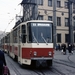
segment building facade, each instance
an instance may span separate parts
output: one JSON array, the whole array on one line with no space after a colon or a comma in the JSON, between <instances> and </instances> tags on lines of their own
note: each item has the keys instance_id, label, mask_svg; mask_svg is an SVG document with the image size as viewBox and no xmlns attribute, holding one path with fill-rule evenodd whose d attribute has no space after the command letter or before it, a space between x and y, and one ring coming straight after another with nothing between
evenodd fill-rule
<instances>
[{"instance_id":1,"label":"building facade","mask_svg":"<svg viewBox=\"0 0 75 75\"><path fill-rule=\"evenodd\" d=\"M40 19L45 20L49 20L53 21L53 16L54 18L53 14L53 10L54 12L53 7L53 1L55 0L24 0L22 1L23 11L23 15L24 21L30 20L33 19L37 19L42 20ZM69 19L68 21L69 17L69 15L68 11L69 13L68 8L68 0L57 0L56 3L56 11L55 9L56 15L56 35L53 37L56 37L56 43L62 45L60 44L65 43L67 46L69 39L69 21L68 23ZM73 43L75 43L75 5L73 2L72 7L73 5L72 9L73 7L73 12L72 16L73 16L72 20L73 34L72 39L73 37Z\"/></svg>"}]
</instances>

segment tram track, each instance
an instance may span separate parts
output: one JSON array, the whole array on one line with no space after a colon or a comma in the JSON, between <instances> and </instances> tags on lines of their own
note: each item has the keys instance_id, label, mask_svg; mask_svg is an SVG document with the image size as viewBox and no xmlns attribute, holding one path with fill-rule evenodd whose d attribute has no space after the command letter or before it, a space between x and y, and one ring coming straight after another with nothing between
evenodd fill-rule
<instances>
[{"instance_id":1,"label":"tram track","mask_svg":"<svg viewBox=\"0 0 75 75\"><path fill-rule=\"evenodd\" d=\"M74 62L69 58L73 55L70 55L69 54L68 59L71 63L75 64L75 62Z\"/></svg>"},{"instance_id":2,"label":"tram track","mask_svg":"<svg viewBox=\"0 0 75 75\"><path fill-rule=\"evenodd\" d=\"M52 67L52 71L56 73L58 75L66 75L64 73L54 67Z\"/></svg>"},{"instance_id":3,"label":"tram track","mask_svg":"<svg viewBox=\"0 0 75 75\"><path fill-rule=\"evenodd\" d=\"M54 75L65 75L64 72L60 71L60 69L57 69L53 64L53 66L46 69L30 69L26 71L28 71L32 74L29 75L51 75L49 74ZM73 65L69 65L72 63L70 59L70 56L72 55L70 55L67 57L68 61L61 60L57 61L58 60L54 60L53 59L54 63L65 65L75 69L75 66ZM16 63L12 63L12 62L8 57L7 55L7 60L10 64L11 66L12 64L12 68L16 74L14 75L24 75L26 74L21 74L17 67L14 65Z\"/></svg>"},{"instance_id":4,"label":"tram track","mask_svg":"<svg viewBox=\"0 0 75 75\"><path fill-rule=\"evenodd\" d=\"M64 73L57 69L52 66L53 67L46 67L42 68L44 67L39 68L41 67L37 68L35 66L34 70L33 68L28 68L27 70L33 74L30 75L66 75Z\"/></svg>"},{"instance_id":5,"label":"tram track","mask_svg":"<svg viewBox=\"0 0 75 75\"><path fill-rule=\"evenodd\" d=\"M54 61L54 63L65 65L70 67L75 68L75 66L70 63L66 63L57 61Z\"/></svg>"},{"instance_id":6,"label":"tram track","mask_svg":"<svg viewBox=\"0 0 75 75\"><path fill-rule=\"evenodd\" d=\"M67 65L60 63L54 63L54 69L55 69L59 72L60 72L61 75L75 75L75 67L68 65Z\"/></svg>"},{"instance_id":7,"label":"tram track","mask_svg":"<svg viewBox=\"0 0 75 75\"><path fill-rule=\"evenodd\" d=\"M14 69L15 75L24 75L26 74L21 74L21 72L17 70L19 69L14 65L15 63L10 60L7 54L5 54L7 57L7 61L11 64L9 65L13 65L12 66L13 71ZM32 75L46 75L40 70L28 69L27 69L31 74ZM11 57L10 58L13 60ZM22 67L21 66L21 68L22 68Z\"/></svg>"},{"instance_id":8,"label":"tram track","mask_svg":"<svg viewBox=\"0 0 75 75\"><path fill-rule=\"evenodd\" d=\"M63 60L59 59L59 60L56 59L52 60L56 63L68 66L74 68L75 68L75 64L70 58L70 56L73 56L71 55L68 55L67 59L69 60L67 61Z\"/></svg>"},{"instance_id":9,"label":"tram track","mask_svg":"<svg viewBox=\"0 0 75 75\"><path fill-rule=\"evenodd\" d=\"M50 67L46 69L32 70L38 75L66 75L64 73L54 67Z\"/></svg>"},{"instance_id":10,"label":"tram track","mask_svg":"<svg viewBox=\"0 0 75 75\"><path fill-rule=\"evenodd\" d=\"M45 69L41 68L43 69L38 68L40 69L33 69L31 71L31 69L27 71L31 72L31 75L35 75L33 74L38 75L51 75L49 74L57 75L66 75L64 73L53 67ZM17 69L15 65L14 67L14 63L12 63L12 62L7 56L7 61L11 64L9 65L13 65L12 66L13 71L14 69L15 75L23 75L19 72L21 71L17 71L19 70Z\"/></svg>"},{"instance_id":11,"label":"tram track","mask_svg":"<svg viewBox=\"0 0 75 75\"><path fill-rule=\"evenodd\" d=\"M46 75L41 71L33 70L36 74L41 75Z\"/></svg>"}]
</instances>

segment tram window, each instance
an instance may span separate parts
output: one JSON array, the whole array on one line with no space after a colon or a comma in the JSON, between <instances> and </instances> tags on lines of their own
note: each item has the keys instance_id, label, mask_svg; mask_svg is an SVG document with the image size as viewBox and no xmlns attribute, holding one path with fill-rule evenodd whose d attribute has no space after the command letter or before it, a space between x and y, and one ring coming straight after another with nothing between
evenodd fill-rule
<instances>
[{"instance_id":1,"label":"tram window","mask_svg":"<svg viewBox=\"0 0 75 75\"><path fill-rule=\"evenodd\" d=\"M11 42L10 41L10 38L9 40L10 36L9 35L11 34L8 34L7 37L7 43Z\"/></svg>"},{"instance_id":2,"label":"tram window","mask_svg":"<svg viewBox=\"0 0 75 75\"><path fill-rule=\"evenodd\" d=\"M14 43L17 43L17 30L16 28L13 32L13 39Z\"/></svg>"},{"instance_id":3,"label":"tram window","mask_svg":"<svg viewBox=\"0 0 75 75\"><path fill-rule=\"evenodd\" d=\"M28 31L29 35L28 33L28 39L29 37L28 41L34 43L47 43L45 42L50 43L52 42L52 24L48 23L29 23L28 27L29 33Z\"/></svg>"},{"instance_id":4,"label":"tram window","mask_svg":"<svg viewBox=\"0 0 75 75\"><path fill-rule=\"evenodd\" d=\"M31 27L31 23L27 23L27 33L28 35L27 42L30 43L32 42L32 34Z\"/></svg>"},{"instance_id":5,"label":"tram window","mask_svg":"<svg viewBox=\"0 0 75 75\"><path fill-rule=\"evenodd\" d=\"M22 38L22 43L25 43L26 41L26 26L24 25L23 24L21 29L22 31L22 36L21 34Z\"/></svg>"},{"instance_id":6,"label":"tram window","mask_svg":"<svg viewBox=\"0 0 75 75\"><path fill-rule=\"evenodd\" d=\"M17 29L17 33L18 39L17 37L19 43L21 39L20 36L20 25Z\"/></svg>"},{"instance_id":7,"label":"tram window","mask_svg":"<svg viewBox=\"0 0 75 75\"><path fill-rule=\"evenodd\" d=\"M24 25L22 25L22 33L26 34L24 33L26 33L26 26Z\"/></svg>"},{"instance_id":8,"label":"tram window","mask_svg":"<svg viewBox=\"0 0 75 75\"><path fill-rule=\"evenodd\" d=\"M22 43L25 43L26 41L26 36L24 35L22 35Z\"/></svg>"}]
</instances>

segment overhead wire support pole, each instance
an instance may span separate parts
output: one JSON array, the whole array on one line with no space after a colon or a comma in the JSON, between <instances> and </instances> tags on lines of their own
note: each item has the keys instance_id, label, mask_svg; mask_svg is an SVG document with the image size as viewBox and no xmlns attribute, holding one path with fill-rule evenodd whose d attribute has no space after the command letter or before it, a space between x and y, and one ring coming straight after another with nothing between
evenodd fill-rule
<instances>
[{"instance_id":1,"label":"overhead wire support pole","mask_svg":"<svg viewBox=\"0 0 75 75\"><path fill-rule=\"evenodd\" d=\"M57 7L56 3L57 5L57 0L53 0L53 36L54 46L55 49L56 45L56 34L57 36L56 32L56 28L57 24L56 19L56 5Z\"/></svg>"},{"instance_id":2,"label":"overhead wire support pole","mask_svg":"<svg viewBox=\"0 0 75 75\"><path fill-rule=\"evenodd\" d=\"M73 10L72 6L73 2L70 0L68 0L68 13L69 17L68 21L69 27L69 40L68 38L69 42L69 43L73 44L73 22L72 24L73 20L73 16L72 18L73 11L72 8Z\"/></svg>"}]
</instances>

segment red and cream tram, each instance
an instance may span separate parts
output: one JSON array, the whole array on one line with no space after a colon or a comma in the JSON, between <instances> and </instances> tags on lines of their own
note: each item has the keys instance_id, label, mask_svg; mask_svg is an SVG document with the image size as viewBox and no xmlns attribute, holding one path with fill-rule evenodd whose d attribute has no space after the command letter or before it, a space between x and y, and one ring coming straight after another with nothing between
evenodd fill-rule
<instances>
[{"instance_id":1,"label":"red and cream tram","mask_svg":"<svg viewBox=\"0 0 75 75\"><path fill-rule=\"evenodd\" d=\"M16 25L11 31L6 39L8 39L7 44L8 42L7 46L8 48L7 50L9 54L12 58L17 60L19 64L24 65L22 64L29 65L33 65L35 64L39 66L44 64L42 63L49 65L47 66L52 66L53 54L54 54L53 45L53 25L52 21L40 20L32 20L30 21L25 22L18 24L20 25Z\"/></svg>"}]
</instances>

